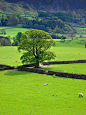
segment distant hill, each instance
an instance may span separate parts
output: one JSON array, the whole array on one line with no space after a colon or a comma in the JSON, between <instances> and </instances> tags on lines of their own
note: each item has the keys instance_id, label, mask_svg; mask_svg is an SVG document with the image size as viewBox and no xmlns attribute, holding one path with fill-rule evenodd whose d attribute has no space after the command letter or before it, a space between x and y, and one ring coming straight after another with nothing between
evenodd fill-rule
<instances>
[{"instance_id":1,"label":"distant hill","mask_svg":"<svg viewBox=\"0 0 86 115\"><path fill-rule=\"evenodd\" d=\"M5 1L13 3L20 3L18 2L28 3L30 6L31 7L35 9L36 10L42 10L53 11L51 10L58 11L64 11L62 10L69 12L75 10L75 11L80 9L85 10L86 10L86 0L5 0Z\"/></svg>"}]
</instances>

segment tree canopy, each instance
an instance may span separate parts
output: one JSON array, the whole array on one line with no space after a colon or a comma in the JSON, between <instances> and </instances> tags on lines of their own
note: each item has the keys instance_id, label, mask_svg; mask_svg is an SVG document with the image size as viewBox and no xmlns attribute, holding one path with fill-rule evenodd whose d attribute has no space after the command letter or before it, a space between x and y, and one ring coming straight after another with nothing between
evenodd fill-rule
<instances>
[{"instance_id":1,"label":"tree canopy","mask_svg":"<svg viewBox=\"0 0 86 115\"><path fill-rule=\"evenodd\" d=\"M20 44L19 45L18 49L19 51L24 50L24 52L20 59L22 60L22 63L34 63L35 65L35 67L39 67L39 63L42 63L46 60L54 59L56 57L55 53L50 51L49 48L50 50L51 46L55 46L56 44L56 43L49 34L42 30L32 29L33 30L29 30L23 33L21 39L22 40Z\"/></svg>"}]
</instances>

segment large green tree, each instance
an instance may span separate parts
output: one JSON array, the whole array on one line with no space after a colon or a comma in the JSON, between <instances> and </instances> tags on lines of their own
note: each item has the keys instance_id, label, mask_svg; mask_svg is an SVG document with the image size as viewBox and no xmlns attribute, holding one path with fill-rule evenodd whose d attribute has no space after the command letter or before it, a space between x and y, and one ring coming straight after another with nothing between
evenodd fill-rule
<instances>
[{"instance_id":1,"label":"large green tree","mask_svg":"<svg viewBox=\"0 0 86 115\"><path fill-rule=\"evenodd\" d=\"M22 63L34 63L36 68L40 67L39 66L39 63L42 63L46 60L54 59L56 57L55 53L50 51L49 48L50 50L51 46L55 46L56 44L56 43L49 34L42 30L32 29L33 30L29 30L24 33L23 33L21 38L22 40L18 48L19 51L24 50L24 52L20 59L22 60Z\"/></svg>"}]
</instances>

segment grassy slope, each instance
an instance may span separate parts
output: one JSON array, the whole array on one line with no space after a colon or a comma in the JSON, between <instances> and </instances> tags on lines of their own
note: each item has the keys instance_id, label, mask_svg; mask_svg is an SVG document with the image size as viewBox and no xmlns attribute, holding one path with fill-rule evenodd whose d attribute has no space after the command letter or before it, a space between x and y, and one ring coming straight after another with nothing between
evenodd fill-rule
<instances>
[{"instance_id":1,"label":"grassy slope","mask_svg":"<svg viewBox=\"0 0 86 115\"><path fill-rule=\"evenodd\" d=\"M17 35L18 32L24 32L29 29L21 28L9 27L0 27L0 29L5 29L6 33L5 36L15 37L13 36ZM0 34L0 36L3 36L3 34Z\"/></svg>"},{"instance_id":2,"label":"grassy slope","mask_svg":"<svg viewBox=\"0 0 86 115\"><path fill-rule=\"evenodd\" d=\"M20 62L19 64L21 53L18 52L17 47L13 46L8 46L6 47L0 47L0 64L5 64L13 66L17 66L21 64ZM10 57L11 57L11 58L10 59Z\"/></svg>"},{"instance_id":3,"label":"grassy slope","mask_svg":"<svg viewBox=\"0 0 86 115\"><path fill-rule=\"evenodd\" d=\"M67 40L65 42L61 42L56 40L57 44L57 46L56 47L52 47L51 50L55 52L57 56L56 59L56 60L60 61L65 60L77 60L86 59L86 52L85 54L86 50L85 45L85 41L73 40L75 41Z\"/></svg>"},{"instance_id":4,"label":"grassy slope","mask_svg":"<svg viewBox=\"0 0 86 115\"><path fill-rule=\"evenodd\" d=\"M56 58L54 59L59 61L68 60L79 60L86 59L86 55L85 51L86 53L86 48L84 48L84 43L83 41L81 42L74 40L76 41L71 41L71 42L67 41L63 43L64 42L57 41L57 45L56 47L52 47L51 50L52 52L53 50L56 54ZM17 51L17 47L13 46L8 46L4 47L0 47L0 63L3 64L7 64L12 66L16 66L22 64L15 61L20 61L20 57L22 53L20 53ZM69 44L67 43L69 42ZM11 59L10 57L11 55ZM13 62L14 60L14 64Z\"/></svg>"},{"instance_id":5,"label":"grassy slope","mask_svg":"<svg viewBox=\"0 0 86 115\"><path fill-rule=\"evenodd\" d=\"M30 115L28 114L35 115L76 115L85 115L86 111L86 94L85 89L86 85L86 81L84 80L66 78L62 78L58 77L54 78L51 76L43 75L34 73L14 71L3 71L1 72L0 73L0 109L1 107L0 114L3 115ZM84 95L83 99L82 97L81 99L78 95L81 91ZM48 83L48 86L44 86L44 83ZM55 96L52 96L53 95Z\"/></svg>"},{"instance_id":6,"label":"grassy slope","mask_svg":"<svg viewBox=\"0 0 86 115\"><path fill-rule=\"evenodd\" d=\"M68 115L85 115L86 111L86 103L85 105L86 99L86 92L85 94L86 81L84 80L74 79L58 77L54 78L51 76L47 75L43 75L29 72L17 71L0 71L0 107L1 109L0 114L3 115L28 115L28 114L35 115ZM86 59L86 48L84 48L84 42L74 41L69 41L63 42L57 41L57 46L50 49L53 51L55 51L57 56L56 59L61 60ZM19 61L19 59L22 53L18 53L17 48L17 47L12 46L6 47L0 47L0 63L7 64L13 66L17 66L21 64L21 63L15 61ZM86 64L76 65L70 64L68 65L55 65L51 66L48 68L47 69L57 70L58 69L60 71L65 71L67 70L72 72L77 71L82 73L84 71L85 73ZM85 97L81 98L78 95L79 93L83 93ZM48 83L48 86L44 86L44 83ZM5 57L4 59L2 58ZM11 55L11 59L10 57ZM14 64L13 62L14 60Z\"/></svg>"}]
</instances>

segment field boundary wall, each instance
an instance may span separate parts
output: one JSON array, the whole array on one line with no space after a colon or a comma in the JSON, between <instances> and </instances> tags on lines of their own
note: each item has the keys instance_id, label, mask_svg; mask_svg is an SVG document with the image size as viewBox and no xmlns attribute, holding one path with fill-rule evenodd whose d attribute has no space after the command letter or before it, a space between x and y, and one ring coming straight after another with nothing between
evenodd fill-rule
<instances>
[{"instance_id":1,"label":"field boundary wall","mask_svg":"<svg viewBox=\"0 0 86 115\"><path fill-rule=\"evenodd\" d=\"M17 69L18 71L27 71L28 72L40 73L40 74L53 75L53 76L66 77L66 78L85 79L86 80L86 75L82 74L65 73L65 72L55 72L55 71L52 71L50 70L47 72L47 71L39 68L34 68L34 64L26 64L26 65L19 66L16 68L15 67L12 67L7 65L4 65L4 64L0 64L0 70ZM81 61L79 61L80 63L85 63L86 60L83 61L81 60ZM59 63L59 64L63 64L63 63ZM51 63L48 63L48 64L51 64ZM57 64L57 63L54 63L54 64ZM67 61L69 63L69 61ZM65 65L66 63L64 63ZM60 61L61 62L61 61ZM63 61L64 62L64 61ZM46 63L47 63L47 62ZM47 65L47 64L46 65Z\"/></svg>"},{"instance_id":2,"label":"field boundary wall","mask_svg":"<svg viewBox=\"0 0 86 115\"><path fill-rule=\"evenodd\" d=\"M4 70L15 69L15 67L7 66L9 65L0 64L0 70Z\"/></svg>"},{"instance_id":3,"label":"field boundary wall","mask_svg":"<svg viewBox=\"0 0 86 115\"><path fill-rule=\"evenodd\" d=\"M64 64L77 63L86 63L86 60L74 60L72 61L56 61L44 62L43 66L44 65L48 65L53 64Z\"/></svg>"},{"instance_id":4,"label":"field boundary wall","mask_svg":"<svg viewBox=\"0 0 86 115\"><path fill-rule=\"evenodd\" d=\"M39 68L30 68L26 67L22 66L24 67L20 67L16 68L20 71L22 71L33 72L43 74L56 76L70 78L81 79L85 79L86 81L86 75L80 74L67 73L63 72L57 72L49 70L47 73L46 71Z\"/></svg>"}]
</instances>

